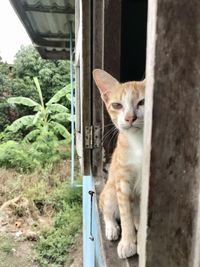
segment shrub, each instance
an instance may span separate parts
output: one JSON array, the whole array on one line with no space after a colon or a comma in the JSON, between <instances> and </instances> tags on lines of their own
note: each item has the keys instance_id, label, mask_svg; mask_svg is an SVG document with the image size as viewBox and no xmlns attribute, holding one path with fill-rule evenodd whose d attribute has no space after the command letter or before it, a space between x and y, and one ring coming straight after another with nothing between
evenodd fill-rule
<instances>
[{"instance_id":1,"label":"shrub","mask_svg":"<svg viewBox=\"0 0 200 267\"><path fill-rule=\"evenodd\" d=\"M53 134L48 133L47 135L43 135L39 136L34 143L19 142L13 141L8 141L4 143L0 144L0 167L9 168L13 168L17 171L20 172L28 173L32 172L36 170L44 169L52 165L62 159L67 158L68 154L61 153L59 149L60 143L57 139Z\"/></svg>"},{"instance_id":2,"label":"shrub","mask_svg":"<svg viewBox=\"0 0 200 267\"><path fill-rule=\"evenodd\" d=\"M20 145L18 142L12 141L8 141L0 145L0 167L10 168L14 168L18 171L29 172L36 168L40 166L40 162L37 160L38 156L36 157L37 152L24 145Z\"/></svg>"}]
</instances>

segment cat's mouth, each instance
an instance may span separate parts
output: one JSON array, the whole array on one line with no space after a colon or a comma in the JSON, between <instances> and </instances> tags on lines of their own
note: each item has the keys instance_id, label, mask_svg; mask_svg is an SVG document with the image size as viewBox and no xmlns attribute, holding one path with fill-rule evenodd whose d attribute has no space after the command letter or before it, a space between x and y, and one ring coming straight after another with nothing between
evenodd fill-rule
<instances>
[{"instance_id":1,"label":"cat's mouth","mask_svg":"<svg viewBox=\"0 0 200 267\"><path fill-rule=\"evenodd\" d=\"M119 128L122 130L128 130L126 131L130 130L139 129L137 130L142 129L143 129L143 121L138 121L138 122L136 121L131 124L121 124Z\"/></svg>"}]
</instances>

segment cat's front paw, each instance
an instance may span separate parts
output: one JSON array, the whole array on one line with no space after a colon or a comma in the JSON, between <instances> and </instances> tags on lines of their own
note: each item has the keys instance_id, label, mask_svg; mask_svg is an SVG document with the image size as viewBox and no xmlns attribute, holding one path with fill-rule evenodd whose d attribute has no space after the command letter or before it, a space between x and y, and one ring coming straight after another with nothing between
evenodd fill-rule
<instances>
[{"instance_id":1,"label":"cat's front paw","mask_svg":"<svg viewBox=\"0 0 200 267\"><path fill-rule=\"evenodd\" d=\"M111 241L117 240L119 238L120 232L120 227L116 224L111 223L107 223L106 226L106 238Z\"/></svg>"},{"instance_id":2,"label":"cat's front paw","mask_svg":"<svg viewBox=\"0 0 200 267\"><path fill-rule=\"evenodd\" d=\"M136 254L137 252L137 246L135 242L133 241L127 241L121 240L118 245L117 249L119 258L123 259L126 258L130 257Z\"/></svg>"}]
</instances>

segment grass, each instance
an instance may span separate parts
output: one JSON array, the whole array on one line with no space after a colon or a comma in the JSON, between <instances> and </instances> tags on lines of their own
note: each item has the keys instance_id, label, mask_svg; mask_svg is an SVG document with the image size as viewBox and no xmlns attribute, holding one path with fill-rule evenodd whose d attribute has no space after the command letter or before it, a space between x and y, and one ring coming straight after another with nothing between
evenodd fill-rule
<instances>
[{"instance_id":1,"label":"grass","mask_svg":"<svg viewBox=\"0 0 200 267\"><path fill-rule=\"evenodd\" d=\"M43 267L59 267L63 266L64 262L69 258L69 254L71 247L75 244L76 240L76 234L81 231L82 220L81 201L81 189L77 188L73 188L68 184L63 185L65 186L60 187L56 190L54 195L51 201L55 203L55 211L53 228L43 231L40 239L37 243L35 247L37 256L36 255L35 260Z\"/></svg>"},{"instance_id":2,"label":"grass","mask_svg":"<svg viewBox=\"0 0 200 267\"><path fill-rule=\"evenodd\" d=\"M12 251L12 242L10 238L5 236L0 236L0 251L6 253L6 254L10 254Z\"/></svg>"},{"instance_id":3,"label":"grass","mask_svg":"<svg viewBox=\"0 0 200 267\"><path fill-rule=\"evenodd\" d=\"M13 170L9 170L1 169L0 174L0 178L2 185L0 189L0 204L4 203L4 202L20 195L28 199L35 204L42 218L49 218L51 222L50 224L45 224L46 227L37 223L32 230L40 231L39 238L35 243L33 256L35 260L42 267L60 267L64 265L64 263L70 259L70 252L74 246L76 247L77 234L81 232L82 228L82 199L81 188L72 188L68 181L68 177L70 173L70 161L65 160L56 165L55 165L53 169L45 169L42 173L41 171L30 174L26 174L18 173ZM8 254L12 251L12 242L8 239L0 240L0 252ZM24 215L24 210L20 208L13 209L13 216L27 218Z\"/></svg>"},{"instance_id":4,"label":"grass","mask_svg":"<svg viewBox=\"0 0 200 267\"><path fill-rule=\"evenodd\" d=\"M36 220L34 226L33 231L40 231L39 238L35 243L34 249L36 253L35 259L41 267L61 267L69 257L71 248L76 245L76 234L81 232L82 224L82 203L81 188L72 188L68 182L68 178L70 174L71 162L68 160L70 149L61 146L59 154L56 149L53 153L51 147L45 147L45 153L39 153L37 149L33 148L22 145L18 146L17 142L9 141L1 145L0 164L6 169L1 169L0 174L1 187L0 190L0 205L11 199L21 196L29 200L33 205L42 219L50 219L50 224L45 224L47 228L44 231L44 226L40 222ZM0 239L0 251L9 254L12 250L12 241L5 239L2 242ZM20 206L13 209L13 218L23 218L27 221L26 211ZM29 214L34 214L28 205ZM33 161L37 158L37 162Z\"/></svg>"}]
</instances>

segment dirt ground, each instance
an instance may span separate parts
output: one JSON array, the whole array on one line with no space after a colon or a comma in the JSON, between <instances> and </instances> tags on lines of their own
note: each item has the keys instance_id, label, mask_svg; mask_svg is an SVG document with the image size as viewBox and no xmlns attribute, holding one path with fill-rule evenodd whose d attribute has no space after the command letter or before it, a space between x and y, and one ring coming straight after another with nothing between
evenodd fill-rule
<instances>
[{"instance_id":1,"label":"dirt ground","mask_svg":"<svg viewBox=\"0 0 200 267\"><path fill-rule=\"evenodd\" d=\"M34 261L34 251L32 247L33 246L33 242L29 241L15 241L13 237L12 239L10 239L12 246L10 252L0 250L0 267L41 267L36 263ZM74 247L70 253L70 260L65 263L64 267L81 267L83 266L82 253L82 237L80 233L76 238L77 240L77 245L75 249Z\"/></svg>"},{"instance_id":2,"label":"dirt ground","mask_svg":"<svg viewBox=\"0 0 200 267\"><path fill-rule=\"evenodd\" d=\"M21 189L18 183L19 179L23 179L27 187L31 185L31 181L37 179L34 174L30 175L28 179L25 175L21 175L21 176L14 171L10 170L0 169L0 185L1 183L0 192L0 267L41 267L36 263L34 261L34 253L33 246L36 239L40 236L36 229L40 229L40 225L44 227L51 227L52 223L51 216L43 216L36 211L34 206L27 197L22 197L18 195ZM78 234L76 237L77 243L76 247L72 248L70 255L70 261L67 261L63 267L79 267L83 266L82 259L82 235ZM69 177L70 173L66 174L66 170L71 168L70 161L66 162L62 162L53 170L53 175L59 173L60 179L61 181L65 181L67 175ZM23 215L20 220L17 215L23 211ZM35 224L39 226L35 228L35 231L32 230ZM15 212L13 214L13 207ZM16 193L18 197L15 196Z\"/></svg>"},{"instance_id":3,"label":"dirt ground","mask_svg":"<svg viewBox=\"0 0 200 267\"><path fill-rule=\"evenodd\" d=\"M13 239L11 239L12 244L11 251L9 252L4 251L0 250L0 267L41 267L36 263L34 261L34 250L32 249L33 243L34 242L28 241L16 241ZM65 263L64 267L81 267L83 266L82 253L82 237L80 234L77 238L77 245L75 249L74 247L70 253L70 261Z\"/></svg>"},{"instance_id":4,"label":"dirt ground","mask_svg":"<svg viewBox=\"0 0 200 267\"><path fill-rule=\"evenodd\" d=\"M39 267L33 260L34 254L33 256L32 242L28 241L17 241L11 240L12 244L12 247L10 252L2 251L0 251L0 267Z\"/></svg>"}]
</instances>

